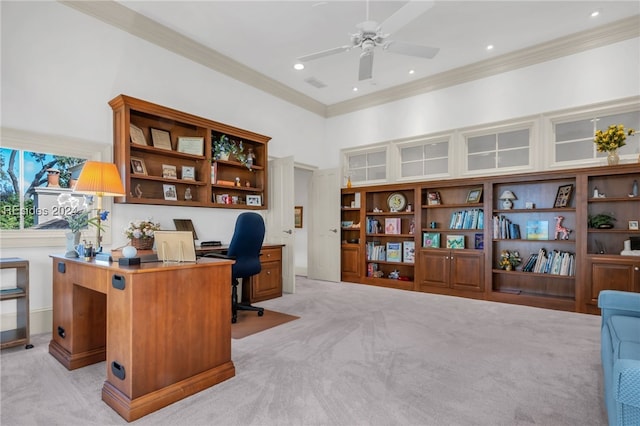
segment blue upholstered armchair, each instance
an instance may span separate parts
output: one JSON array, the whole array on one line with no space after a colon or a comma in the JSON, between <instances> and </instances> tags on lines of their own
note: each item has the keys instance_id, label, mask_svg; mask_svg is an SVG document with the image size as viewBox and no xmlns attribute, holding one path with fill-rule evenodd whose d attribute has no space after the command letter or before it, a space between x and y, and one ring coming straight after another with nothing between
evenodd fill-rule
<instances>
[{"instance_id":1,"label":"blue upholstered armchair","mask_svg":"<svg viewBox=\"0 0 640 426\"><path fill-rule=\"evenodd\" d=\"M640 425L640 293L606 290L600 292L598 302L602 315L601 342L601 352L604 380L605 402L610 426L625 425L623 426Z\"/></svg>"}]
</instances>

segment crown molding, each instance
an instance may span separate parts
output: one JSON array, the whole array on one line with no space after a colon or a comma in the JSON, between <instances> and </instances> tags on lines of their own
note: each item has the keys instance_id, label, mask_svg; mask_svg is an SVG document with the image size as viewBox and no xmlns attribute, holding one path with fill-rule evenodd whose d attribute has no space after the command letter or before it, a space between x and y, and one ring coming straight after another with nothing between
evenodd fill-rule
<instances>
[{"instance_id":1,"label":"crown molding","mask_svg":"<svg viewBox=\"0 0 640 426\"><path fill-rule=\"evenodd\" d=\"M87 15L91 16L140 38L228 76L321 116L326 116L326 106L310 97L301 93L238 62L132 10L114 1L59 0L59 2Z\"/></svg>"},{"instance_id":2,"label":"crown molding","mask_svg":"<svg viewBox=\"0 0 640 426\"><path fill-rule=\"evenodd\" d=\"M328 106L326 117L336 116L418 95L475 80L484 78L589 50L633 38L640 37L640 14L609 24L570 35L564 37L472 64L454 69L398 86Z\"/></svg>"},{"instance_id":3,"label":"crown molding","mask_svg":"<svg viewBox=\"0 0 640 426\"><path fill-rule=\"evenodd\" d=\"M447 71L377 92L330 105L326 105L254 70L236 61L134 11L112 0L101 1L59 0L60 3L198 63L325 118L341 115L391 102L529 66L640 36L640 14L608 24L493 58Z\"/></svg>"}]
</instances>

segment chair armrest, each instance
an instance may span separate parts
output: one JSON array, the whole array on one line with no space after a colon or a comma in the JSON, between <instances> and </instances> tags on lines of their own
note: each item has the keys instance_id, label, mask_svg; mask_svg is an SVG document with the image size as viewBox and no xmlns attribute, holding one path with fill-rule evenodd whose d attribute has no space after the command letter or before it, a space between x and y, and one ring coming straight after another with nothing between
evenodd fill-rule
<instances>
[{"instance_id":1,"label":"chair armrest","mask_svg":"<svg viewBox=\"0 0 640 426\"><path fill-rule=\"evenodd\" d=\"M615 393L615 398L617 402L640 408L640 360L625 359L616 360L614 367L614 385L612 389Z\"/></svg>"},{"instance_id":2,"label":"chair armrest","mask_svg":"<svg viewBox=\"0 0 640 426\"><path fill-rule=\"evenodd\" d=\"M640 317L640 293L629 292L614 290L604 290L600 292L598 299L598 307L601 307L602 325L606 323L610 317L615 315Z\"/></svg>"}]
</instances>

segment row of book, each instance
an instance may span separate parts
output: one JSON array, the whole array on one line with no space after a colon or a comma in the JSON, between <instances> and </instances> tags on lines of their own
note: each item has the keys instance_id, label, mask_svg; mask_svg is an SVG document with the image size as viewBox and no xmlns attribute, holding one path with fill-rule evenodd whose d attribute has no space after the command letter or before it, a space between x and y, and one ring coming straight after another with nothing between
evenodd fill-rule
<instances>
[{"instance_id":1,"label":"row of book","mask_svg":"<svg viewBox=\"0 0 640 426\"><path fill-rule=\"evenodd\" d=\"M532 272L556 275L575 276L575 255L571 252L554 250L548 253L543 247L537 253L533 253L523 265L522 272Z\"/></svg>"},{"instance_id":2,"label":"row of book","mask_svg":"<svg viewBox=\"0 0 640 426\"><path fill-rule=\"evenodd\" d=\"M492 219L493 230L493 239L521 239L520 228L518 224L514 224L506 217L502 215L494 215Z\"/></svg>"},{"instance_id":3,"label":"row of book","mask_svg":"<svg viewBox=\"0 0 640 426\"><path fill-rule=\"evenodd\" d=\"M476 209L472 209L457 211L452 213L449 226L449 229L483 229L484 214L482 209Z\"/></svg>"},{"instance_id":4,"label":"row of book","mask_svg":"<svg viewBox=\"0 0 640 426\"><path fill-rule=\"evenodd\" d=\"M366 243L366 252L367 260L372 261L379 261L413 263L415 262L415 241L393 242L388 242L385 244L376 241L372 241Z\"/></svg>"}]
</instances>

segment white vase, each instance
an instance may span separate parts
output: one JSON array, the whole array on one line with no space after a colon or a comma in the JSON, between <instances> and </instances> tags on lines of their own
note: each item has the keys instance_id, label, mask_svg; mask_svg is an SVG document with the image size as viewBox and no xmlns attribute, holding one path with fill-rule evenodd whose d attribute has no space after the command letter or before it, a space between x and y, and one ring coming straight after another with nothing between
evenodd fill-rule
<instances>
[{"instance_id":1,"label":"white vase","mask_svg":"<svg viewBox=\"0 0 640 426\"><path fill-rule=\"evenodd\" d=\"M76 248L79 244L81 236L81 232L72 232L70 231L65 234L66 240L66 248L65 257L69 258L73 258L78 257L78 252L77 254Z\"/></svg>"},{"instance_id":2,"label":"white vase","mask_svg":"<svg viewBox=\"0 0 640 426\"><path fill-rule=\"evenodd\" d=\"M619 162L619 156L617 150L618 149L610 151L609 150L607 157L607 161L608 165L617 165Z\"/></svg>"}]
</instances>

